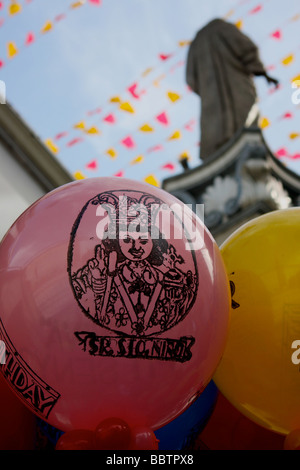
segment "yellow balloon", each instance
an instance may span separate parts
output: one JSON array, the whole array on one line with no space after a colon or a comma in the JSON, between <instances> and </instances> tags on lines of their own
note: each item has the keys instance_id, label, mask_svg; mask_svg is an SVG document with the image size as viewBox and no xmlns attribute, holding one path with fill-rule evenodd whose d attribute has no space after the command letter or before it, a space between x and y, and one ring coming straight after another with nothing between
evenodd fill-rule
<instances>
[{"instance_id":1,"label":"yellow balloon","mask_svg":"<svg viewBox=\"0 0 300 470\"><path fill-rule=\"evenodd\" d=\"M220 248L225 264L231 287L232 297L231 319L228 339L222 359L215 373L214 380L217 386L226 398L242 413L250 419L268 429L284 435L300 427L300 208L292 208L274 211L251 220L234 232L223 244Z\"/></svg>"}]
</instances>

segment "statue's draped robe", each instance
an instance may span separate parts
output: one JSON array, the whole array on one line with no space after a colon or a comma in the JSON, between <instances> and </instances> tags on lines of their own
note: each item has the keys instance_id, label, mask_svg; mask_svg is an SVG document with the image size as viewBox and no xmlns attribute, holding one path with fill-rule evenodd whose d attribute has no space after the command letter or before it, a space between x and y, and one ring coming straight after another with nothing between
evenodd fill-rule
<instances>
[{"instance_id":1,"label":"statue's draped robe","mask_svg":"<svg viewBox=\"0 0 300 470\"><path fill-rule=\"evenodd\" d=\"M186 80L191 89L201 97L200 149L200 156L202 160L206 159L231 138L245 123L249 113L256 101L256 92L253 80L253 75L261 75L265 73L264 66L260 60L257 46L234 25L218 19L212 21L199 31L190 45L187 59Z\"/></svg>"}]
</instances>

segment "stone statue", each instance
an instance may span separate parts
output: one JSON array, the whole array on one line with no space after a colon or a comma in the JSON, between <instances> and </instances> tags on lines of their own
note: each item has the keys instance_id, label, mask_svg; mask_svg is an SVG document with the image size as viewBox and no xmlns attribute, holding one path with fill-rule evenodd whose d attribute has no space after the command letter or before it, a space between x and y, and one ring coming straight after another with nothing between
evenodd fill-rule
<instances>
[{"instance_id":1,"label":"stone statue","mask_svg":"<svg viewBox=\"0 0 300 470\"><path fill-rule=\"evenodd\" d=\"M269 83L278 86L278 81L268 75L260 59L257 46L234 25L221 19L214 19L201 29L196 35L189 47L186 70L186 81L192 90L201 97L201 136L200 157L203 162L231 138L241 127L258 124L258 112L252 112L257 109L256 100L257 96L253 76L264 76Z\"/></svg>"}]
</instances>

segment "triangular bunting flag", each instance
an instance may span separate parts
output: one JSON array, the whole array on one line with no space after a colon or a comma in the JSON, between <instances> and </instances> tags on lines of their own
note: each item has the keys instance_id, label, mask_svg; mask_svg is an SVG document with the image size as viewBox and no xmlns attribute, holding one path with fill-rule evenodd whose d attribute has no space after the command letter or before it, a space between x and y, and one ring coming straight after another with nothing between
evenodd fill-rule
<instances>
[{"instance_id":1,"label":"triangular bunting flag","mask_svg":"<svg viewBox=\"0 0 300 470\"><path fill-rule=\"evenodd\" d=\"M154 186L159 187L159 183L156 177L154 176L156 175L151 174L149 175L148 176L144 178L144 181L149 184Z\"/></svg>"},{"instance_id":2,"label":"triangular bunting flag","mask_svg":"<svg viewBox=\"0 0 300 470\"><path fill-rule=\"evenodd\" d=\"M238 29L242 29L243 25L243 21L242 20L238 20L235 24L235 25Z\"/></svg>"},{"instance_id":3,"label":"triangular bunting flag","mask_svg":"<svg viewBox=\"0 0 300 470\"><path fill-rule=\"evenodd\" d=\"M73 2L70 6L70 8L74 9L82 6L83 4L84 6L85 0L78 0L80 1Z\"/></svg>"},{"instance_id":4,"label":"triangular bunting flag","mask_svg":"<svg viewBox=\"0 0 300 470\"><path fill-rule=\"evenodd\" d=\"M142 126L141 125L140 130L143 132L152 132L153 130L153 128L148 124L146 124Z\"/></svg>"},{"instance_id":5,"label":"triangular bunting flag","mask_svg":"<svg viewBox=\"0 0 300 470\"><path fill-rule=\"evenodd\" d=\"M166 112L164 112L160 113L160 114L156 116L156 120L160 122L160 123L164 125L168 125L169 124L169 120Z\"/></svg>"},{"instance_id":6,"label":"triangular bunting flag","mask_svg":"<svg viewBox=\"0 0 300 470\"><path fill-rule=\"evenodd\" d=\"M289 55L282 60L282 64L287 66L288 65L293 62L294 58L294 56L295 55L291 54Z\"/></svg>"},{"instance_id":7,"label":"triangular bunting flag","mask_svg":"<svg viewBox=\"0 0 300 470\"><path fill-rule=\"evenodd\" d=\"M250 11L249 13L252 14L254 14L262 10L262 5L259 5L257 6L251 10Z\"/></svg>"},{"instance_id":8,"label":"triangular bunting flag","mask_svg":"<svg viewBox=\"0 0 300 470\"><path fill-rule=\"evenodd\" d=\"M125 171L121 170L114 174L115 177L123 177L124 176L124 172Z\"/></svg>"},{"instance_id":9,"label":"triangular bunting flag","mask_svg":"<svg viewBox=\"0 0 300 470\"><path fill-rule=\"evenodd\" d=\"M73 139L66 144L68 145L66 146L71 147L83 141L83 139L81 138L75 138Z\"/></svg>"},{"instance_id":10,"label":"triangular bunting flag","mask_svg":"<svg viewBox=\"0 0 300 470\"><path fill-rule=\"evenodd\" d=\"M168 163L164 165L160 168L170 171L174 171L175 169L175 165L172 163Z\"/></svg>"},{"instance_id":11,"label":"triangular bunting flag","mask_svg":"<svg viewBox=\"0 0 300 470\"><path fill-rule=\"evenodd\" d=\"M160 53L159 58L164 61L170 58L171 56L172 58L172 54L161 54Z\"/></svg>"},{"instance_id":12,"label":"triangular bunting flag","mask_svg":"<svg viewBox=\"0 0 300 470\"><path fill-rule=\"evenodd\" d=\"M175 131L168 139L168 140L172 140L179 139L181 136L181 134L179 130Z\"/></svg>"},{"instance_id":13,"label":"triangular bunting flag","mask_svg":"<svg viewBox=\"0 0 300 470\"><path fill-rule=\"evenodd\" d=\"M85 177L81 171L76 171L73 176L75 176L73 177L77 180L85 179Z\"/></svg>"},{"instance_id":14,"label":"triangular bunting flag","mask_svg":"<svg viewBox=\"0 0 300 470\"><path fill-rule=\"evenodd\" d=\"M86 129L86 133L93 135L100 135L100 132L97 127L94 126L92 127L87 130Z\"/></svg>"},{"instance_id":15,"label":"triangular bunting flag","mask_svg":"<svg viewBox=\"0 0 300 470\"><path fill-rule=\"evenodd\" d=\"M121 102L120 109L128 112L133 113L135 112L134 109L129 102L123 102L122 104Z\"/></svg>"},{"instance_id":16,"label":"triangular bunting flag","mask_svg":"<svg viewBox=\"0 0 300 470\"><path fill-rule=\"evenodd\" d=\"M7 54L8 58L11 58L15 56L18 52L18 50L16 44L13 42L9 42L7 45Z\"/></svg>"},{"instance_id":17,"label":"triangular bunting flag","mask_svg":"<svg viewBox=\"0 0 300 470\"><path fill-rule=\"evenodd\" d=\"M168 92L167 95L169 99L173 102L176 102L179 98L180 100L180 95L174 92Z\"/></svg>"},{"instance_id":18,"label":"triangular bunting flag","mask_svg":"<svg viewBox=\"0 0 300 470\"><path fill-rule=\"evenodd\" d=\"M121 101L120 97L116 96L110 98L110 102L115 103L120 103Z\"/></svg>"},{"instance_id":19,"label":"triangular bunting flag","mask_svg":"<svg viewBox=\"0 0 300 470\"><path fill-rule=\"evenodd\" d=\"M259 125L261 129L263 129L269 126L270 124L269 120L265 117L262 117L260 120Z\"/></svg>"},{"instance_id":20,"label":"triangular bunting flag","mask_svg":"<svg viewBox=\"0 0 300 470\"><path fill-rule=\"evenodd\" d=\"M276 39L280 39L282 38L282 34L281 30L278 30L274 31L271 35L271 37Z\"/></svg>"},{"instance_id":21,"label":"triangular bunting flag","mask_svg":"<svg viewBox=\"0 0 300 470\"><path fill-rule=\"evenodd\" d=\"M141 163L144 161L144 157L141 155L138 156L132 160L130 164L133 165Z\"/></svg>"},{"instance_id":22,"label":"triangular bunting flag","mask_svg":"<svg viewBox=\"0 0 300 470\"><path fill-rule=\"evenodd\" d=\"M45 143L47 146L51 151L52 152L56 154L57 154L59 150L57 146L55 145L51 139L47 139L45 142Z\"/></svg>"},{"instance_id":23,"label":"triangular bunting flag","mask_svg":"<svg viewBox=\"0 0 300 470\"><path fill-rule=\"evenodd\" d=\"M34 42L35 39L34 34L35 33L29 32L26 37L25 42L26 45L28 45Z\"/></svg>"},{"instance_id":24,"label":"triangular bunting flag","mask_svg":"<svg viewBox=\"0 0 300 470\"><path fill-rule=\"evenodd\" d=\"M103 118L103 120L109 123L115 123L115 117L112 113L110 114L109 114Z\"/></svg>"},{"instance_id":25,"label":"triangular bunting flag","mask_svg":"<svg viewBox=\"0 0 300 470\"><path fill-rule=\"evenodd\" d=\"M182 40L184 41L179 41L178 45L181 47L183 47L187 46L191 44L191 41L189 40L184 40L186 41Z\"/></svg>"},{"instance_id":26,"label":"triangular bunting flag","mask_svg":"<svg viewBox=\"0 0 300 470\"><path fill-rule=\"evenodd\" d=\"M289 139L295 139L300 136L300 134L295 132L296 133L290 133L289 137L291 138Z\"/></svg>"},{"instance_id":27,"label":"triangular bunting flag","mask_svg":"<svg viewBox=\"0 0 300 470\"><path fill-rule=\"evenodd\" d=\"M55 137L55 140L59 140L66 136L67 136L68 133L66 132L62 132L58 133Z\"/></svg>"},{"instance_id":28,"label":"triangular bunting flag","mask_svg":"<svg viewBox=\"0 0 300 470\"><path fill-rule=\"evenodd\" d=\"M280 157L288 156L288 152L286 148L280 148L276 153L277 156Z\"/></svg>"},{"instance_id":29,"label":"triangular bunting flag","mask_svg":"<svg viewBox=\"0 0 300 470\"><path fill-rule=\"evenodd\" d=\"M83 121L79 121L81 122L76 123L73 127L76 129L85 129L85 122Z\"/></svg>"},{"instance_id":30,"label":"triangular bunting flag","mask_svg":"<svg viewBox=\"0 0 300 470\"><path fill-rule=\"evenodd\" d=\"M96 159L94 160L93 160L86 165L86 168L90 170L96 170L98 167L98 163Z\"/></svg>"},{"instance_id":31,"label":"triangular bunting flag","mask_svg":"<svg viewBox=\"0 0 300 470\"><path fill-rule=\"evenodd\" d=\"M52 30L53 26L51 22L49 20L48 23L47 21L41 30L42 33L45 33L51 30Z\"/></svg>"},{"instance_id":32,"label":"triangular bunting flag","mask_svg":"<svg viewBox=\"0 0 300 470\"><path fill-rule=\"evenodd\" d=\"M115 159L117 156L117 152L112 148L111 148L107 150L106 153L106 154L110 156L110 158Z\"/></svg>"},{"instance_id":33,"label":"triangular bunting flag","mask_svg":"<svg viewBox=\"0 0 300 470\"><path fill-rule=\"evenodd\" d=\"M132 148L135 147L135 144L133 140L129 135L128 137L124 138L121 142L122 144L128 148Z\"/></svg>"},{"instance_id":34,"label":"triangular bunting flag","mask_svg":"<svg viewBox=\"0 0 300 470\"><path fill-rule=\"evenodd\" d=\"M89 0L89 2L97 6L100 6L101 4L101 0Z\"/></svg>"},{"instance_id":35,"label":"triangular bunting flag","mask_svg":"<svg viewBox=\"0 0 300 470\"><path fill-rule=\"evenodd\" d=\"M10 15L14 15L18 13L22 10L22 7L19 3L15 2L14 2L9 5L8 10Z\"/></svg>"}]
</instances>

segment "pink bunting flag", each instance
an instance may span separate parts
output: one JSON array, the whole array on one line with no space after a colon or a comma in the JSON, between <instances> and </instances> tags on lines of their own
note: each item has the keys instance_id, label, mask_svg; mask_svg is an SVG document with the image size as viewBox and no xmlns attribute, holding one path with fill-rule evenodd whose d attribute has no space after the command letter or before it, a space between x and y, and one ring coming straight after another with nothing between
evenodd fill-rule
<instances>
[{"instance_id":1,"label":"pink bunting flag","mask_svg":"<svg viewBox=\"0 0 300 470\"><path fill-rule=\"evenodd\" d=\"M123 177L124 175L124 171L122 170L120 171L119 171L113 175L116 177Z\"/></svg>"},{"instance_id":2,"label":"pink bunting flag","mask_svg":"<svg viewBox=\"0 0 300 470\"><path fill-rule=\"evenodd\" d=\"M132 148L135 147L135 144L133 140L129 135L128 137L124 138L121 142L124 146L128 148Z\"/></svg>"},{"instance_id":3,"label":"pink bunting flag","mask_svg":"<svg viewBox=\"0 0 300 470\"><path fill-rule=\"evenodd\" d=\"M101 0L89 0L90 3L94 5L99 6L101 5Z\"/></svg>"},{"instance_id":4,"label":"pink bunting flag","mask_svg":"<svg viewBox=\"0 0 300 470\"><path fill-rule=\"evenodd\" d=\"M93 110L88 111L87 114L88 116L92 116L96 114L98 114L102 112L102 109L99 107Z\"/></svg>"},{"instance_id":5,"label":"pink bunting flag","mask_svg":"<svg viewBox=\"0 0 300 470\"><path fill-rule=\"evenodd\" d=\"M290 112L286 112L282 117L282 119L289 119L293 117L293 114Z\"/></svg>"},{"instance_id":6,"label":"pink bunting flag","mask_svg":"<svg viewBox=\"0 0 300 470\"><path fill-rule=\"evenodd\" d=\"M54 18L55 23L56 22L58 22L66 18L66 14L62 13L58 15Z\"/></svg>"},{"instance_id":7,"label":"pink bunting flag","mask_svg":"<svg viewBox=\"0 0 300 470\"><path fill-rule=\"evenodd\" d=\"M65 132L61 132L56 135L54 139L57 140L59 140L66 136L68 134L65 130Z\"/></svg>"},{"instance_id":8,"label":"pink bunting flag","mask_svg":"<svg viewBox=\"0 0 300 470\"><path fill-rule=\"evenodd\" d=\"M276 153L277 156L280 157L284 157L289 155L289 154L286 148L280 148Z\"/></svg>"},{"instance_id":9,"label":"pink bunting flag","mask_svg":"<svg viewBox=\"0 0 300 470\"><path fill-rule=\"evenodd\" d=\"M3 7L3 1L0 1L0 9L4 8Z\"/></svg>"},{"instance_id":10,"label":"pink bunting flag","mask_svg":"<svg viewBox=\"0 0 300 470\"><path fill-rule=\"evenodd\" d=\"M0 27L2 27L2 25L3 25L5 21L4 18L0 18Z\"/></svg>"},{"instance_id":11,"label":"pink bunting flag","mask_svg":"<svg viewBox=\"0 0 300 470\"><path fill-rule=\"evenodd\" d=\"M164 112L160 113L160 114L156 116L156 120L160 122L160 123L164 125L168 125L169 124L169 120L166 112Z\"/></svg>"},{"instance_id":12,"label":"pink bunting flag","mask_svg":"<svg viewBox=\"0 0 300 470\"><path fill-rule=\"evenodd\" d=\"M135 99L139 99L140 95L136 93L136 90L138 85L139 84L135 83L134 84L127 88L127 89Z\"/></svg>"},{"instance_id":13,"label":"pink bunting flag","mask_svg":"<svg viewBox=\"0 0 300 470\"><path fill-rule=\"evenodd\" d=\"M81 138L74 138L74 139L68 142L67 145L69 147L71 147L83 141L83 139Z\"/></svg>"},{"instance_id":14,"label":"pink bunting flag","mask_svg":"<svg viewBox=\"0 0 300 470\"><path fill-rule=\"evenodd\" d=\"M156 145L154 146L149 148L147 152L149 153L161 150L163 149L163 146L161 145Z\"/></svg>"},{"instance_id":15,"label":"pink bunting flag","mask_svg":"<svg viewBox=\"0 0 300 470\"><path fill-rule=\"evenodd\" d=\"M297 153L291 156L291 158L295 160L296 159L300 159L300 153Z\"/></svg>"},{"instance_id":16,"label":"pink bunting flag","mask_svg":"<svg viewBox=\"0 0 300 470\"><path fill-rule=\"evenodd\" d=\"M170 59L168 58L172 57L173 54L161 54L160 53L159 58L164 61Z\"/></svg>"},{"instance_id":17,"label":"pink bunting flag","mask_svg":"<svg viewBox=\"0 0 300 470\"><path fill-rule=\"evenodd\" d=\"M29 32L26 37L25 42L26 45L28 45L34 42L35 39L34 34L35 33Z\"/></svg>"},{"instance_id":18,"label":"pink bunting flag","mask_svg":"<svg viewBox=\"0 0 300 470\"><path fill-rule=\"evenodd\" d=\"M162 169L163 169L171 171L174 171L175 169L175 165L172 163L168 163L164 165L163 164Z\"/></svg>"},{"instance_id":19,"label":"pink bunting flag","mask_svg":"<svg viewBox=\"0 0 300 470\"><path fill-rule=\"evenodd\" d=\"M0 70L4 65L4 61L0 60Z\"/></svg>"},{"instance_id":20,"label":"pink bunting flag","mask_svg":"<svg viewBox=\"0 0 300 470\"><path fill-rule=\"evenodd\" d=\"M86 167L87 169L92 170L96 170L98 168L98 164L97 160L93 160L87 164Z\"/></svg>"},{"instance_id":21,"label":"pink bunting flag","mask_svg":"<svg viewBox=\"0 0 300 470\"><path fill-rule=\"evenodd\" d=\"M191 120L186 124L185 124L184 128L189 131L193 131L194 129L194 128L196 121L197 120L193 119Z\"/></svg>"},{"instance_id":22,"label":"pink bunting flag","mask_svg":"<svg viewBox=\"0 0 300 470\"><path fill-rule=\"evenodd\" d=\"M278 30L274 31L271 35L271 37L276 39L280 39L282 38L282 34L281 30Z\"/></svg>"},{"instance_id":23,"label":"pink bunting flag","mask_svg":"<svg viewBox=\"0 0 300 470\"><path fill-rule=\"evenodd\" d=\"M250 11L250 12L248 13L253 14L257 13L262 10L262 5L259 5L257 6L251 10Z\"/></svg>"},{"instance_id":24,"label":"pink bunting flag","mask_svg":"<svg viewBox=\"0 0 300 470\"><path fill-rule=\"evenodd\" d=\"M111 113L109 114L102 119L107 122L112 124L115 123L116 120L114 115Z\"/></svg>"}]
</instances>

